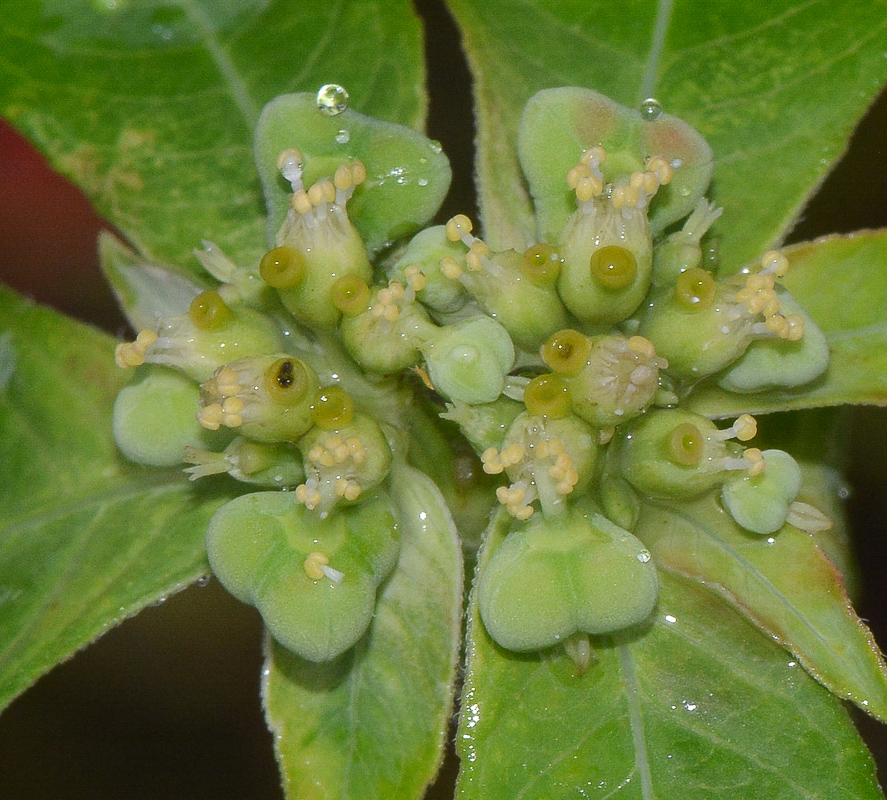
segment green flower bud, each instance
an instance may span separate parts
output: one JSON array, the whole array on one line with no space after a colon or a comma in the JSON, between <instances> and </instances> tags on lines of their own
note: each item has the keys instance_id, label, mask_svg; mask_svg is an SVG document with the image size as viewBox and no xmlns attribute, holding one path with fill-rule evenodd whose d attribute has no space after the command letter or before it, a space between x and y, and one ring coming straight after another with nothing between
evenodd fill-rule
<instances>
[{"instance_id":1,"label":"green flower bud","mask_svg":"<svg viewBox=\"0 0 887 800\"><path fill-rule=\"evenodd\" d=\"M656 246L654 250L652 279L655 286L674 285L680 274L690 269L702 267L703 255L700 241L711 226L721 215L723 209L717 208L702 197L680 231L671 234Z\"/></svg>"},{"instance_id":2,"label":"green flower bud","mask_svg":"<svg viewBox=\"0 0 887 800\"><path fill-rule=\"evenodd\" d=\"M303 481L305 476L300 452L294 445L287 442L269 443L256 441L240 435L234 439L223 452L216 452L190 447L186 449L185 462L195 465L185 469L192 480L215 474L227 473L238 481L269 488L294 487Z\"/></svg>"},{"instance_id":3,"label":"green flower bud","mask_svg":"<svg viewBox=\"0 0 887 800\"><path fill-rule=\"evenodd\" d=\"M401 283L393 281L386 287L374 287L370 292L365 310L353 315L345 314L340 324L339 331L343 344L355 361L363 368L379 374L389 374L413 367L422 361L421 345L434 337L438 328L431 322L423 308L414 300L415 294L411 287L404 288Z\"/></svg>"},{"instance_id":4,"label":"green flower bud","mask_svg":"<svg viewBox=\"0 0 887 800\"><path fill-rule=\"evenodd\" d=\"M127 368L146 363L161 364L179 369L195 380L202 382L208 380L216 370L232 360L279 350L284 345L283 336L278 322L272 317L243 305L228 305L216 291L204 291L192 299L188 313L163 320L155 330L149 329L141 331L134 342L118 344L114 358L119 366Z\"/></svg>"},{"instance_id":5,"label":"green flower bud","mask_svg":"<svg viewBox=\"0 0 887 800\"><path fill-rule=\"evenodd\" d=\"M755 339L782 339L796 342L804 335L804 319L798 313L785 314L774 280L784 274L788 267L786 258L774 250L762 256L759 271L748 270L727 282L717 281L706 271L698 268L689 269L679 276L673 289L661 290L655 293L641 317L638 332L651 340L659 353L669 361L669 373L682 380L694 380L717 372L735 362Z\"/></svg>"},{"instance_id":6,"label":"green flower bud","mask_svg":"<svg viewBox=\"0 0 887 800\"><path fill-rule=\"evenodd\" d=\"M721 430L704 417L678 409L651 410L621 430L611 452L614 474L620 474L641 493L656 497L683 498L701 494L730 479L735 471L757 474L763 467L760 451L755 449L742 450L736 445L728 445L727 440L736 437L745 442L756 434L756 424L750 416L742 415L731 428Z\"/></svg>"},{"instance_id":7,"label":"green flower bud","mask_svg":"<svg viewBox=\"0 0 887 800\"><path fill-rule=\"evenodd\" d=\"M366 170L361 161L340 164L332 177L319 180L307 189L303 188L301 154L296 151L283 151L279 163L282 174L292 183L293 191L289 210L276 238L277 246L264 255L260 264L260 273L265 282L276 289L285 307L303 324L313 329L330 330L336 326L342 313L333 301L332 288L344 276L355 276L367 282L372 279L372 268L361 236L351 223L346 208L355 188L366 180Z\"/></svg>"},{"instance_id":8,"label":"green flower bud","mask_svg":"<svg viewBox=\"0 0 887 800\"><path fill-rule=\"evenodd\" d=\"M549 519L536 515L526 523L514 522L508 534L479 575L477 593L480 614L488 633L503 648L518 651L533 651L560 643L577 632L595 635L612 633L644 622L651 614L658 596L658 578L650 554L638 539L598 513L575 510Z\"/></svg>"},{"instance_id":9,"label":"green flower bud","mask_svg":"<svg viewBox=\"0 0 887 800\"><path fill-rule=\"evenodd\" d=\"M444 275L462 284L477 301L481 308L507 330L516 344L528 350L536 350L554 327L564 327L568 321L566 310L554 286L559 271L560 259L542 259L541 265L531 256L528 267L526 254L513 251L491 253L485 243L471 235L471 222L463 214L450 219L446 227L446 234L451 241L462 243L468 250L463 259L464 265L450 258L443 267Z\"/></svg>"},{"instance_id":10,"label":"green flower bud","mask_svg":"<svg viewBox=\"0 0 887 800\"><path fill-rule=\"evenodd\" d=\"M224 426L237 429L243 435L261 442L297 441L313 424L313 408L319 389L319 382L313 370L301 360L280 353L241 359L230 363L220 369L201 386L201 408L198 414L199 423L212 431Z\"/></svg>"},{"instance_id":11,"label":"green flower bud","mask_svg":"<svg viewBox=\"0 0 887 800\"><path fill-rule=\"evenodd\" d=\"M584 365L572 376L566 376L573 413L592 425L604 428L621 424L643 412L652 402L659 388L659 370L668 366L665 359L657 356L651 343L641 336L625 337L618 334L588 338L588 346L578 348L587 352ZM575 339L571 330L554 335L547 344L545 353L566 350L560 343ZM559 358L550 356L555 364Z\"/></svg>"},{"instance_id":12,"label":"green flower bud","mask_svg":"<svg viewBox=\"0 0 887 800\"><path fill-rule=\"evenodd\" d=\"M196 382L179 372L164 367L148 366L139 371L134 382L121 390L115 400L113 412L113 434L118 447L128 459L140 464L157 467L172 466L182 463L188 447L205 448L223 444L227 437L212 434L197 423L196 414L199 404L199 388Z\"/></svg>"},{"instance_id":13,"label":"green flower bud","mask_svg":"<svg viewBox=\"0 0 887 800\"><path fill-rule=\"evenodd\" d=\"M484 471L489 474L506 473L512 483L497 490L497 498L512 516L524 521L535 513L534 503L538 500L544 515L560 514L566 506L566 500L569 495L578 496L584 492L594 474L598 450L598 433L576 417L548 418L524 412L514 420L500 448L489 447L480 454Z\"/></svg>"},{"instance_id":14,"label":"green flower bud","mask_svg":"<svg viewBox=\"0 0 887 800\"><path fill-rule=\"evenodd\" d=\"M453 264L461 271L465 265L465 251L461 242L452 240L448 237L444 226L434 226L417 233L409 242L406 248L389 272L389 276L406 285L414 285L418 300L434 311L442 313L453 313L463 307L468 299L468 294L464 286L446 273L452 274Z\"/></svg>"},{"instance_id":15,"label":"green flower bud","mask_svg":"<svg viewBox=\"0 0 887 800\"><path fill-rule=\"evenodd\" d=\"M316 510L320 517L328 515L334 506L355 501L377 486L387 477L392 459L390 447L378 424L369 417L358 413L352 413L347 421L332 429L318 426L309 431L297 444L304 457L306 481L296 488L295 497L310 510Z\"/></svg>"},{"instance_id":16,"label":"green flower bud","mask_svg":"<svg viewBox=\"0 0 887 800\"><path fill-rule=\"evenodd\" d=\"M384 493L322 519L299 503L293 493L265 492L242 496L222 506L212 519L207 534L207 552L213 573L235 597L258 608L271 635L296 655L312 661L329 661L353 646L365 632L374 614L377 587L393 568L398 554L398 524L390 501Z\"/></svg>"},{"instance_id":17,"label":"green flower bud","mask_svg":"<svg viewBox=\"0 0 887 800\"><path fill-rule=\"evenodd\" d=\"M493 402L501 393L505 384L505 377L514 364L514 348L508 332L500 325L489 317L483 316L470 319L438 329L433 340L423 346L422 351L425 358L429 377L435 389L446 398L452 401L461 401L472 405Z\"/></svg>"}]
</instances>

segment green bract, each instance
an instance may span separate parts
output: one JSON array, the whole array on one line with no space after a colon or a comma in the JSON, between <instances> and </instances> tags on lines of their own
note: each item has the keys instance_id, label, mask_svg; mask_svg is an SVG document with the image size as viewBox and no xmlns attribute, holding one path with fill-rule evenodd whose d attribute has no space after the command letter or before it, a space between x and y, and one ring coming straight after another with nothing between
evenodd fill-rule
<instances>
[{"instance_id":1,"label":"green bract","mask_svg":"<svg viewBox=\"0 0 887 800\"><path fill-rule=\"evenodd\" d=\"M543 241L556 242L564 224L575 208L565 181L566 175L575 165L583 152L595 146L603 146L609 153L603 167L605 180L612 181L643 168L647 158L658 156L681 162L675 181L666 189L650 215L650 223L656 233L688 214L706 189L711 178L713 163L711 149L698 132L678 118L664 113L653 121L644 118L639 111L622 106L597 92L578 87L566 87L540 91L529 100L522 115L518 135L518 149L522 169L528 180L535 205L538 234Z\"/></svg>"},{"instance_id":2,"label":"green bract","mask_svg":"<svg viewBox=\"0 0 887 800\"><path fill-rule=\"evenodd\" d=\"M448 161L438 145L412 129L368 117L348 108L333 116L319 111L315 94L301 93L280 96L266 106L257 125L255 144L256 161L265 192L269 215L268 223L269 241L273 240L284 220L290 201L290 188L281 177L277 163L280 153L290 148L297 148L303 158L306 186L333 176L339 166L360 159L367 169L367 180L350 205L349 214L369 251L374 253L398 239L415 232L434 215L449 188L451 173Z\"/></svg>"},{"instance_id":3,"label":"green bract","mask_svg":"<svg viewBox=\"0 0 887 800\"><path fill-rule=\"evenodd\" d=\"M207 535L207 551L213 572L233 595L259 609L272 636L296 654L311 661L331 660L352 646L363 634L372 618L377 588L395 565L398 549L398 532L395 512L386 494L379 494L356 507L345 509L328 519L321 519L301 505L291 493L265 492L246 495L227 503L212 519Z\"/></svg>"},{"instance_id":4,"label":"green bract","mask_svg":"<svg viewBox=\"0 0 887 800\"><path fill-rule=\"evenodd\" d=\"M576 633L605 634L644 622L656 603L658 581L650 554L637 538L596 512L575 510L547 519L537 516L526 523L515 523L480 575L477 588L479 609L488 632L501 646L517 651L533 650L552 646Z\"/></svg>"}]
</instances>

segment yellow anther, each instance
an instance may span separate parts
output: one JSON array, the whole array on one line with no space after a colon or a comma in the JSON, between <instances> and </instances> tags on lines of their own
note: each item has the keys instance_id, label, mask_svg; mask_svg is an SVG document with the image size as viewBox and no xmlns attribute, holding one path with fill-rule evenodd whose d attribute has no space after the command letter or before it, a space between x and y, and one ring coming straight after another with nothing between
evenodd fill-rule
<instances>
[{"instance_id":1,"label":"yellow anther","mask_svg":"<svg viewBox=\"0 0 887 800\"><path fill-rule=\"evenodd\" d=\"M780 315L773 315L765 320L765 324L766 328L776 334L781 338L787 338L788 330L789 326L785 318Z\"/></svg>"},{"instance_id":2,"label":"yellow anther","mask_svg":"<svg viewBox=\"0 0 887 800\"><path fill-rule=\"evenodd\" d=\"M307 484L300 484L296 489L295 494L296 500L306 506L309 510L313 510L319 505L322 500L320 492L315 488L309 488Z\"/></svg>"},{"instance_id":3,"label":"yellow anther","mask_svg":"<svg viewBox=\"0 0 887 800\"><path fill-rule=\"evenodd\" d=\"M323 578L325 574L322 567L329 565L330 561L326 554L316 551L309 554L306 558L303 565L305 571L309 578L313 580L319 580Z\"/></svg>"},{"instance_id":4,"label":"yellow anther","mask_svg":"<svg viewBox=\"0 0 887 800\"><path fill-rule=\"evenodd\" d=\"M318 463L322 457L325 450L321 445L316 445L311 448L308 454L309 460L313 463Z\"/></svg>"},{"instance_id":5,"label":"yellow anther","mask_svg":"<svg viewBox=\"0 0 887 800\"><path fill-rule=\"evenodd\" d=\"M567 173L566 180L568 188L572 190L576 190L582 180L590 175L590 171L586 165L580 163L571 168Z\"/></svg>"},{"instance_id":6,"label":"yellow anther","mask_svg":"<svg viewBox=\"0 0 887 800\"><path fill-rule=\"evenodd\" d=\"M239 415L242 411L244 407L244 403L243 400L235 396L225 397L222 403L222 409L225 415Z\"/></svg>"},{"instance_id":7,"label":"yellow anther","mask_svg":"<svg viewBox=\"0 0 887 800\"><path fill-rule=\"evenodd\" d=\"M462 236L471 232L474 227L468 217L460 214L455 216L448 221L445 227L445 231L448 239L454 242L460 241Z\"/></svg>"},{"instance_id":8,"label":"yellow anther","mask_svg":"<svg viewBox=\"0 0 887 800\"><path fill-rule=\"evenodd\" d=\"M336 189L332 181L328 180L323 180L321 185L325 202L332 205L336 198Z\"/></svg>"},{"instance_id":9,"label":"yellow anther","mask_svg":"<svg viewBox=\"0 0 887 800\"><path fill-rule=\"evenodd\" d=\"M645 187L646 183L646 174L642 172L633 172L629 178L629 187L635 190L638 190Z\"/></svg>"},{"instance_id":10,"label":"yellow anther","mask_svg":"<svg viewBox=\"0 0 887 800\"><path fill-rule=\"evenodd\" d=\"M498 449L494 447L489 447L481 455L481 459L484 471L488 474L501 474L504 470L504 466L500 458Z\"/></svg>"},{"instance_id":11,"label":"yellow anther","mask_svg":"<svg viewBox=\"0 0 887 800\"><path fill-rule=\"evenodd\" d=\"M290 164L297 164L301 165L303 162L303 157L301 152L295 148L286 148L278 156L276 164L279 171Z\"/></svg>"},{"instance_id":12,"label":"yellow anther","mask_svg":"<svg viewBox=\"0 0 887 800\"><path fill-rule=\"evenodd\" d=\"M578 200L583 203L589 201L592 197L596 197L601 195L603 191L603 182L595 176L589 175L580 179L575 187L576 195Z\"/></svg>"},{"instance_id":13,"label":"yellow anther","mask_svg":"<svg viewBox=\"0 0 887 800\"><path fill-rule=\"evenodd\" d=\"M651 359L656 357L655 348L652 342L647 338L640 336L632 336L627 340L626 345L627 349L640 355Z\"/></svg>"},{"instance_id":14,"label":"yellow anther","mask_svg":"<svg viewBox=\"0 0 887 800\"><path fill-rule=\"evenodd\" d=\"M304 189L294 193L291 199L291 204L295 211L301 215L305 215L311 212L312 208L312 204L308 194Z\"/></svg>"},{"instance_id":15,"label":"yellow anther","mask_svg":"<svg viewBox=\"0 0 887 800\"><path fill-rule=\"evenodd\" d=\"M738 417L732 427L735 432L735 437L741 441L747 441L755 437L757 433L757 424L755 418L748 414L743 414Z\"/></svg>"},{"instance_id":16,"label":"yellow anther","mask_svg":"<svg viewBox=\"0 0 887 800\"><path fill-rule=\"evenodd\" d=\"M243 387L239 380L238 373L233 368L225 366L215 376L215 391L222 397L232 396L238 394L242 391Z\"/></svg>"},{"instance_id":17,"label":"yellow anther","mask_svg":"<svg viewBox=\"0 0 887 800\"><path fill-rule=\"evenodd\" d=\"M663 156L652 156L646 163L646 167L650 172L654 174L660 185L666 185L670 183L674 175L674 169L668 161Z\"/></svg>"},{"instance_id":18,"label":"yellow anther","mask_svg":"<svg viewBox=\"0 0 887 800\"><path fill-rule=\"evenodd\" d=\"M743 454L743 458L749 462L748 473L751 477L761 474L765 471L766 465L761 449L756 448L747 448Z\"/></svg>"},{"instance_id":19,"label":"yellow anther","mask_svg":"<svg viewBox=\"0 0 887 800\"><path fill-rule=\"evenodd\" d=\"M457 280L462 275L463 271L462 267L451 257L444 257L440 263L441 271L444 276L452 280Z\"/></svg>"},{"instance_id":20,"label":"yellow anther","mask_svg":"<svg viewBox=\"0 0 887 800\"><path fill-rule=\"evenodd\" d=\"M778 251L772 250L765 253L761 259L761 267L767 274L771 273L777 277L783 277L787 272L789 268L789 263L786 257Z\"/></svg>"},{"instance_id":21,"label":"yellow anther","mask_svg":"<svg viewBox=\"0 0 887 800\"><path fill-rule=\"evenodd\" d=\"M517 464L525 457L525 450L523 446L518 443L513 443L504 448L500 456L501 461L505 467Z\"/></svg>"},{"instance_id":22,"label":"yellow anther","mask_svg":"<svg viewBox=\"0 0 887 800\"><path fill-rule=\"evenodd\" d=\"M348 166L344 165L340 165L335 171L333 179L333 183L336 189L345 191L352 187L353 181L352 169Z\"/></svg>"},{"instance_id":23,"label":"yellow anther","mask_svg":"<svg viewBox=\"0 0 887 800\"><path fill-rule=\"evenodd\" d=\"M425 275L421 270L419 266L414 264L405 268L404 272L408 285L416 292L423 290L427 284L427 280Z\"/></svg>"},{"instance_id":24,"label":"yellow anther","mask_svg":"<svg viewBox=\"0 0 887 800\"><path fill-rule=\"evenodd\" d=\"M657 191L661 184L656 174L652 172L646 172L644 175L643 189L648 196L654 195Z\"/></svg>"},{"instance_id":25,"label":"yellow anther","mask_svg":"<svg viewBox=\"0 0 887 800\"><path fill-rule=\"evenodd\" d=\"M325 200L325 193L322 181L318 181L311 186L307 192L307 196L313 208L324 204Z\"/></svg>"},{"instance_id":26,"label":"yellow anther","mask_svg":"<svg viewBox=\"0 0 887 800\"><path fill-rule=\"evenodd\" d=\"M222 423L224 416L221 403L212 403L200 409L197 414L197 419L200 425L209 430L218 430Z\"/></svg>"},{"instance_id":27,"label":"yellow anther","mask_svg":"<svg viewBox=\"0 0 887 800\"><path fill-rule=\"evenodd\" d=\"M130 343L119 343L115 349L115 363L122 368L126 368L138 366L144 363L147 348L158 339L157 333L152 330L141 330L137 336L135 341Z\"/></svg>"},{"instance_id":28,"label":"yellow anther","mask_svg":"<svg viewBox=\"0 0 887 800\"><path fill-rule=\"evenodd\" d=\"M366 167L362 161L357 159L351 164L352 182L355 186L363 183L366 179L367 175Z\"/></svg>"},{"instance_id":29,"label":"yellow anther","mask_svg":"<svg viewBox=\"0 0 887 800\"><path fill-rule=\"evenodd\" d=\"M791 341L798 341L803 337L804 333L805 325L803 317L797 314L790 314L785 317L788 326L785 338Z\"/></svg>"},{"instance_id":30,"label":"yellow anther","mask_svg":"<svg viewBox=\"0 0 887 800\"><path fill-rule=\"evenodd\" d=\"M508 507L508 511L517 519L523 521L527 520L533 515L534 511L533 506L528 505L517 507Z\"/></svg>"}]
</instances>

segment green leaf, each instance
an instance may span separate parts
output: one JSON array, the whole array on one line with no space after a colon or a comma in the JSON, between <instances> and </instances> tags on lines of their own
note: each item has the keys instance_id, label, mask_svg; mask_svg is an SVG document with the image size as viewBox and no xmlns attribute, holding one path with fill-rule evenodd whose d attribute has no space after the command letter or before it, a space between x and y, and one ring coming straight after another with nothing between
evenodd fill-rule
<instances>
[{"instance_id":1,"label":"green leaf","mask_svg":"<svg viewBox=\"0 0 887 800\"><path fill-rule=\"evenodd\" d=\"M4 476L0 489L0 708L55 665L120 621L207 573L202 532L219 501L212 493L195 491L179 471L146 470L125 463L112 440L110 423L113 398L126 377L113 363L112 338L23 301L8 290L0 289L0 455Z\"/></svg>"},{"instance_id":2,"label":"green leaf","mask_svg":"<svg viewBox=\"0 0 887 800\"><path fill-rule=\"evenodd\" d=\"M816 683L779 647L763 638L738 615L700 586L663 572L659 608L643 635L594 640L596 659L580 677L561 648L518 656L493 645L473 608L470 625L469 662L457 746L464 761L457 796L490 800L555 800L585 796L670 800L681 798L817 798L821 800L881 798L872 763L839 701ZM503 526L493 530L487 553L502 540Z\"/></svg>"},{"instance_id":3,"label":"green leaf","mask_svg":"<svg viewBox=\"0 0 887 800\"><path fill-rule=\"evenodd\" d=\"M758 413L846 404L887 405L887 231L866 231L846 236L832 236L784 250L792 266L782 282L824 333L829 347L829 366L825 375L809 384L790 389L741 395L725 391L709 381L696 388L685 403L687 408L710 417L727 417L742 413Z\"/></svg>"},{"instance_id":4,"label":"green leaf","mask_svg":"<svg viewBox=\"0 0 887 800\"><path fill-rule=\"evenodd\" d=\"M314 91L332 81L348 87L353 108L392 121L420 127L424 118L423 69L419 25L408 0L369 0L359 3L293 3L286 0L186 0L154 0L110 3L97 0L29 0L5 5L0 28L0 111L47 154L53 166L83 188L99 210L152 262L197 265L190 252L205 236L213 239L235 260L252 267L263 249L265 210L252 156L253 129L263 105L278 94L299 90Z\"/></svg>"},{"instance_id":5,"label":"green leaf","mask_svg":"<svg viewBox=\"0 0 887 800\"><path fill-rule=\"evenodd\" d=\"M533 236L531 206L519 172L516 150L517 121L526 101L539 89L570 84L594 89L631 108L655 96L667 112L685 119L706 137L715 154L712 196L726 211L713 230L720 236L723 268L729 272L754 258L787 233L809 194L843 152L850 130L876 95L887 74L883 43L887 29L887 1L842 7L838 15L833 4L819 0L802 4L789 0L756 5L635 1L627 3L484 0L449 0L459 26L474 75L478 118L478 176L486 238L493 249L525 245Z\"/></svg>"},{"instance_id":6,"label":"green leaf","mask_svg":"<svg viewBox=\"0 0 887 800\"><path fill-rule=\"evenodd\" d=\"M718 502L716 493L694 501L644 501L636 533L650 549L659 567L697 580L723 596L763 630L790 650L813 676L840 697L846 697L876 717L887 719L887 668L869 630L856 615L845 592L842 576L816 540L824 535L809 534L787 525L771 536L754 535L740 528ZM823 497L804 497L821 507Z\"/></svg>"},{"instance_id":7,"label":"green leaf","mask_svg":"<svg viewBox=\"0 0 887 800\"><path fill-rule=\"evenodd\" d=\"M264 687L266 713L273 732L287 796L307 800L333 798L419 798L438 770L447 733L461 626L462 571L458 539L441 496L428 479L410 467L394 469L392 493L402 514L401 553L395 572L382 591L370 632L350 651L331 663L316 664L301 660L272 641Z\"/></svg>"}]
</instances>

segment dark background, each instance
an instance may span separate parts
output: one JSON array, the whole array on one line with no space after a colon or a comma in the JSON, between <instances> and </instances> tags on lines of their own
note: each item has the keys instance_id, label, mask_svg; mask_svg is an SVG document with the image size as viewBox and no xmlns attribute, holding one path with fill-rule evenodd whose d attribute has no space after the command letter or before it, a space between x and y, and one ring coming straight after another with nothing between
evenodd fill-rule
<instances>
[{"instance_id":1,"label":"dark background","mask_svg":"<svg viewBox=\"0 0 887 800\"><path fill-rule=\"evenodd\" d=\"M120 626L39 681L0 717L0 799L9 800L64 798L71 800L176 800L281 799L271 737L263 723L258 696L262 636L259 615L230 598L215 582L190 588ZM103 224L78 190L50 171L40 155L9 127L0 122L0 279L32 298L119 335L126 326L98 270L94 239ZM880 642L887 642L887 597L882 576L887 560L884 530L887 502L881 488L887 475L887 411L867 408L854 411L848 476L854 491L848 503L864 590L859 609ZM884 165L887 124L887 94L883 95L863 120L845 157L811 203L790 241L801 241L829 233L887 226L887 170ZM457 176L440 217L462 212L477 218L472 182L472 143L470 81L450 19L434 0L423 0L417 4L427 23L431 104L428 135L441 141ZM887 728L856 714L863 733L878 760L883 784L887 779ZM444 799L452 791L453 764L448 764L437 794Z\"/></svg>"}]
</instances>

